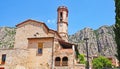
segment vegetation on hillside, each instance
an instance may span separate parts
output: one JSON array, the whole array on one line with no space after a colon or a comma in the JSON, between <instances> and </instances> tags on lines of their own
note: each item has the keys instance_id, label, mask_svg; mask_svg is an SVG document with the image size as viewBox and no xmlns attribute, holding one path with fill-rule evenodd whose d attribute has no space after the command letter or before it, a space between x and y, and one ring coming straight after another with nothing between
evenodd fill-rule
<instances>
[{"instance_id":1,"label":"vegetation on hillside","mask_svg":"<svg viewBox=\"0 0 120 69\"><path fill-rule=\"evenodd\" d=\"M9 27L0 27L0 49L7 48L13 48L14 46L15 36L16 32L15 28Z\"/></svg>"}]
</instances>

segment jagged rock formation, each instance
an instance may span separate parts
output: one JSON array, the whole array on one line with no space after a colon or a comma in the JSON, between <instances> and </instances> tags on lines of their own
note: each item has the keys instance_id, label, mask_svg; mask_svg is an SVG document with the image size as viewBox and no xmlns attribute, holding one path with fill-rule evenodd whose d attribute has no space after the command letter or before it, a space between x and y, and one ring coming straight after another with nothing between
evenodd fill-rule
<instances>
[{"instance_id":1,"label":"jagged rock formation","mask_svg":"<svg viewBox=\"0 0 120 69\"><path fill-rule=\"evenodd\" d=\"M82 53L86 54L86 47L84 38L88 37L89 38L88 43L89 49L89 53L92 57L92 55L97 55L99 54L105 56L114 56L116 52L116 44L114 38L115 35L114 34L113 27L111 26L101 26L103 27L98 28L100 29L94 30L90 28L84 28L84 29L79 31L72 35L69 35L69 42L75 43L78 44L78 49L80 53ZM0 27L0 48L13 48L14 46L14 40L15 36L14 38L15 34L15 28L11 27Z\"/></svg>"},{"instance_id":2,"label":"jagged rock formation","mask_svg":"<svg viewBox=\"0 0 120 69\"><path fill-rule=\"evenodd\" d=\"M92 56L98 55L109 56L115 57L114 56L116 53L116 44L114 38L115 34L114 36L113 26L101 26L103 27L98 28L100 29L94 30L90 28L85 28L82 30L81 30L74 34L69 36L69 40L70 42L74 42L74 43L78 44L78 49L80 53L86 54L86 47L84 38L86 38L86 37L90 39L88 40L89 54Z\"/></svg>"},{"instance_id":3,"label":"jagged rock formation","mask_svg":"<svg viewBox=\"0 0 120 69\"><path fill-rule=\"evenodd\" d=\"M4 49L9 48L13 48L14 44L14 40L15 36L14 38L15 32L15 28L11 27L0 27L0 50L2 47L2 49L6 48Z\"/></svg>"}]
</instances>

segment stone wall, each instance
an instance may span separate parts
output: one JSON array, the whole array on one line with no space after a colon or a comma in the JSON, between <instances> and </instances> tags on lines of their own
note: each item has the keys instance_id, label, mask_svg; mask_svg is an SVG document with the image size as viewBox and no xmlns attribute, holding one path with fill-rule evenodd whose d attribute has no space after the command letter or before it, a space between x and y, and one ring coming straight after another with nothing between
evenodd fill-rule
<instances>
[{"instance_id":1,"label":"stone wall","mask_svg":"<svg viewBox=\"0 0 120 69\"><path fill-rule=\"evenodd\" d=\"M29 40L29 44L28 48L30 51L30 53L28 57L29 57L29 62L31 63L28 64L29 66L28 65L29 69L34 69L38 68L45 69L50 69L52 66L52 50L53 42L53 38L45 38L41 39L37 38L39 39L31 39ZM38 47L37 49L37 46L39 45L36 45L40 42L44 43L43 44L43 50L42 54L38 55L40 54L37 54Z\"/></svg>"},{"instance_id":2,"label":"stone wall","mask_svg":"<svg viewBox=\"0 0 120 69\"><path fill-rule=\"evenodd\" d=\"M74 69L85 69L85 64L75 64L74 67Z\"/></svg>"},{"instance_id":3,"label":"stone wall","mask_svg":"<svg viewBox=\"0 0 120 69\"><path fill-rule=\"evenodd\" d=\"M43 29L44 26L42 24L40 25L36 25L36 23L34 22L28 21L28 25L27 22L25 25L21 26L16 29L15 42L15 44L14 48L17 48L26 49L28 45L28 41L27 38L38 37L47 37L48 36L44 27Z\"/></svg>"},{"instance_id":4,"label":"stone wall","mask_svg":"<svg viewBox=\"0 0 120 69\"><path fill-rule=\"evenodd\" d=\"M5 67L5 69L16 69L17 66L19 66L23 67L27 69L28 57L29 51L24 49L23 50L21 49L13 49L9 50L11 49L7 50L9 49L3 49L5 50L0 50L0 58L2 58L2 54L6 54L6 61L4 65L0 65L0 67Z\"/></svg>"},{"instance_id":5,"label":"stone wall","mask_svg":"<svg viewBox=\"0 0 120 69\"><path fill-rule=\"evenodd\" d=\"M57 57L60 57L61 61L59 62L61 63L60 66L55 66L55 67L55 69L73 69L74 65L74 54L72 48L70 49L62 49L62 46L56 41L55 42L55 43L54 47L55 45L54 50L54 61L55 61L56 56ZM68 59L68 66L62 66L62 61L63 57L67 57ZM54 62L54 66L55 64L55 62Z\"/></svg>"}]
</instances>

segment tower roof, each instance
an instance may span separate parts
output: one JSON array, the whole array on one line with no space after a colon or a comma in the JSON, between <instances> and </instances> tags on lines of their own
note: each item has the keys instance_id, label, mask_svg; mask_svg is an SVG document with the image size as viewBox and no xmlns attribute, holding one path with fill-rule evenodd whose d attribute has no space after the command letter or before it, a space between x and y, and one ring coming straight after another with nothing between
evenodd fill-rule
<instances>
[{"instance_id":1,"label":"tower roof","mask_svg":"<svg viewBox=\"0 0 120 69\"><path fill-rule=\"evenodd\" d=\"M67 11L68 13L68 8L65 6L59 6L57 10L57 11L62 10L63 11Z\"/></svg>"}]
</instances>

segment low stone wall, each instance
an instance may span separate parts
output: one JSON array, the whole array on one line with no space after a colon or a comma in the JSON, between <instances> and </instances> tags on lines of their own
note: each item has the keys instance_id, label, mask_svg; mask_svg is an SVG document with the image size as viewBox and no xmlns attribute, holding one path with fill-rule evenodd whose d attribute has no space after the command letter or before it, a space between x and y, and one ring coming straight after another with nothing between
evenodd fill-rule
<instances>
[{"instance_id":1,"label":"low stone wall","mask_svg":"<svg viewBox=\"0 0 120 69\"><path fill-rule=\"evenodd\" d=\"M75 64L74 69L85 69L85 64Z\"/></svg>"},{"instance_id":2,"label":"low stone wall","mask_svg":"<svg viewBox=\"0 0 120 69\"><path fill-rule=\"evenodd\" d=\"M55 69L73 69L67 66L57 66L59 67L55 67Z\"/></svg>"}]
</instances>

